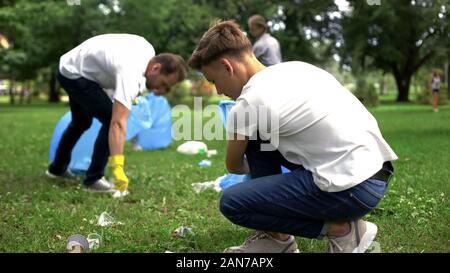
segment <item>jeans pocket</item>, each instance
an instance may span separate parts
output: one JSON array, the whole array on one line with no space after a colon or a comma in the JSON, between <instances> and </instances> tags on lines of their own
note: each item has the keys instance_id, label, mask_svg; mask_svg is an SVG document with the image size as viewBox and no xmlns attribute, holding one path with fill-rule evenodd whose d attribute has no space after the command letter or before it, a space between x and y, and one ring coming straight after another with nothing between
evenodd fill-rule
<instances>
[{"instance_id":1,"label":"jeans pocket","mask_svg":"<svg viewBox=\"0 0 450 273\"><path fill-rule=\"evenodd\" d=\"M369 202L372 204L369 204L368 200L364 200L364 201L359 198L353 193L350 192L350 198L354 201L360 206L364 209L369 211L374 209L377 205L380 199L376 200L371 200L374 202ZM376 197L372 198L370 199L375 199Z\"/></svg>"},{"instance_id":2,"label":"jeans pocket","mask_svg":"<svg viewBox=\"0 0 450 273\"><path fill-rule=\"evenodd\" d=\"M383 181L379 180L371 179L369 179L360 184L362 189L370 194L375 197L379 199L383 198L384 195L387 189L387 183Z\"/></svg>"}]
</instances>

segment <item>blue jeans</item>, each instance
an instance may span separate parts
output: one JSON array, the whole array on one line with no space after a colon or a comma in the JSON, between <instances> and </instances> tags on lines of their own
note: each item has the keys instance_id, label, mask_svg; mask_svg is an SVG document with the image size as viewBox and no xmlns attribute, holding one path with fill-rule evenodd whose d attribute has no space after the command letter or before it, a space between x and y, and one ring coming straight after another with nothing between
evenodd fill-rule
<instances>
[{"instance_id":1,"label":"blue jeans","mask_svg":"<svg viewBox=\"0 0 450 273\"><path fill-rule=\"evenodd\" d=\"M104 170L106 166L109 154L109 143L108 139L110 123L112 115L112 101L98 84L85 78L81 78L73 80L63 76L58 72L57 77L61 86L65 89L69 97L69 102L72 116L72 120L63 134L59 143L54 160L49 167L50 172L56 174L62 174L67 168L70 162L72 150L83 133L85 131L90 128L94 117L101 122L102 126L95 141L91 164L86 173L84 183L87 187L104 176Z\"/></svg>"},{"instance_id":2,"label":"blue jeans","mask_svg":"<svg viewBox=\"0 0 450 273\"><path fill-rule=\"evenodd\" d=\"M288 162L278 151L260 152L260 140L250 141L246 151L246 156L249 164L252 180L234 185L226 189L223 193L220 200L220 210L225 217L235 224L252 229L284 233L309 238L322 238L328 231L329 223L355 220L361 218L375 208L384 195L387 188L387 183L381 180L369 179L349 189L339 192L325 192L316 186L313 180L312 173L301 166ZM287 167L292 172L281 174L280 165Z\"/></svg>"}]
</instances>

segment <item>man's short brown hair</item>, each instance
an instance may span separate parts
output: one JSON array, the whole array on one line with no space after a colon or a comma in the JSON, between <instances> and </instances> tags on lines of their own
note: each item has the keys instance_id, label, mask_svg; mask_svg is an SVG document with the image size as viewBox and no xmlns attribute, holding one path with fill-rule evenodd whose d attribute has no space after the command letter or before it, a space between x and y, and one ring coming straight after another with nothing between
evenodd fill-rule
<instances>
[{"instance_id":1,"label":"man's short brown hair","mask_svg":"<svg viewBox=\"0 0 450 273\"><path fill-rule=\"evenodd\" d=\"M254 24L263 27L265 29L267 29L267 25L266 21L264 17L258 14L256 14L252 16L248 19L248 24Z\"/></svg>"},{"instance_id":2,"label":"man's short brown hair","mask_svg":"<svg viewBox=\"0 0 450 273\"><path fill-rule=\"evenodd\" d=\"M156 55L154 58L156 62L161 64L161 68L160 73L164 75L175 73L178 75L178 82L182 81L186 78L187 70L187 66L183 58L179 55L174 54L170 53L163 53Z\"/></svg>"},{"instance_id":3,"label":"man's short brown hair","mask_svg":"<svg viewBox=\"0 0 450 273\"><path fill-rule=\"evenodd\" d=\"M188 62L189 66L199 71L203 65L206 65L215 60L227 54L238 57L242 56L242 52L252 52L252 46L249 40L234 21L228 20L230 21L218 21L214 23L201 39L197 47L192 54Z\"/></svg>"}]
</instances>

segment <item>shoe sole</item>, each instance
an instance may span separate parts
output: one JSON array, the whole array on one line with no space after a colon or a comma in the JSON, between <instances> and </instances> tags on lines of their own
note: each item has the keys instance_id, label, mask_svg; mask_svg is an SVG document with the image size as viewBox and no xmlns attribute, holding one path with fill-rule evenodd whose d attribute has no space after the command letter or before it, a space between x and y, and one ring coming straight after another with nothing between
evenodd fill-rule
<instances>
[{"instance_id":1,"label":"shoe sole","mask_svg":"<svg viewBox=\"0 0 450 273\"><path fill-rule=\"evenodd\" d=\"M66 177L57 176L53 174L51 174L47 169L45 173L45 174L47 178L54 180L74 183L78 182L78 180L76 179L64 178Z\"/></svg>"},{"instance_id":2,"label":"shoe sole","mask_svg":"<svg viewBox=\"0 0 450 273\"><path fill-rule=\"evenodd\" d=\"M82 187L82 190L87 192L98 193L113 193L117 190L111 189L112 190L107 190L103 191L90 189L85 187Z\"/></svg>"},{"instance_id":3,"label":"shoe sole","mask_svg":"<svg viewBox=\"0 0 450 273\"><path fill-rule=\"evenodd\" d=\"M376 236L378 228L375 224L368 222L366 222L366 231L362 237L360 243L353 251L353 253L363 253L370 247L374 240Z\"/></svg>"}]
</instances>

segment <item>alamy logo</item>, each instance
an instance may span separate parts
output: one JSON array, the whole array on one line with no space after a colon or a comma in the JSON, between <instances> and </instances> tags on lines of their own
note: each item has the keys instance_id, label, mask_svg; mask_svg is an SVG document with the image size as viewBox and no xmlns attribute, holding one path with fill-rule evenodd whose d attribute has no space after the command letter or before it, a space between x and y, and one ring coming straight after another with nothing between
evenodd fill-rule
<instances>
[{"instance_id":1,"label":"alamy logo","mask_svg":"<svg viewBox=\"0 0 450 273\"><path fill-rule=\"evenodd\" d=\"M381 0L366 0L366 3L371 6L375 5L379 5L377 6L381 5Z\"/></svg>"},{"instance_id":2,"label":"alamy logo","mask_svg":"<svg viewBox=\"0 0 450 273\"><path fill-rule=\"evenodd\" d=\"M272 151L277 149L279 145L279 116L275 113L271 113L267 106L249 106L239 107L237 111L232 111L228 114L229 109L222 114L228 115L228 124L223 124L221 120L217 118L220 114L220 109L215 105L209 105L203 108L201 97L195 97L193 111L187 105L177 105L173 107L172 111L175 121L172 126L172 133L173 139L177 141L182 140L186 141L191 140L233 140L236 132L237 140L243 140L245 136L252 140L256 140L259 134L260 139L269 143L261 143L261 151ZM224 135L224 125L231 131ZM210 118L204 123L203 117L205 117Z\"/></svg>"},{"instance_id":3,"label":"alamy logo","mask_svg":"<svg viewBox=\"0 0 450 273\"><path fill-rule=\"evenodd\" d=\"M79 5L81 5L81 0L67 0L67 4L70 6Z\"/></svg>"}]
</instances>

